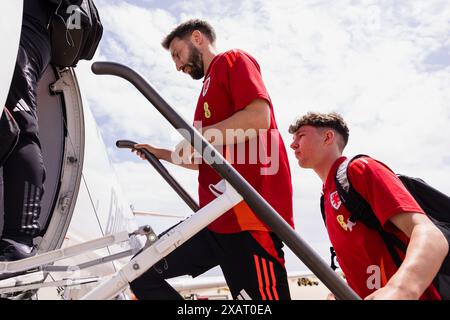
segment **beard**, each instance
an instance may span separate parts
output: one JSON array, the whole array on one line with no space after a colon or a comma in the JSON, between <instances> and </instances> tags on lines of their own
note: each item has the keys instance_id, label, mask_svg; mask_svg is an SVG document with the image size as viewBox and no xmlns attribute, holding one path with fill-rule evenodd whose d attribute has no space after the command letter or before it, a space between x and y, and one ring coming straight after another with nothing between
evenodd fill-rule
<instances>
[{"instance_id":1,"label":"beard","mask_svg":"<svg viewBox=\"0 0 450 320\"><path fill-rule=\"evenodd\" d=\"M183 67L188 67L191 69L189 73L191 77L195 80L198 80L204 77L204 71L202 55L198 49L191 43L190 42L190 47L189 62Z\"/></svg>"}]
</instances>

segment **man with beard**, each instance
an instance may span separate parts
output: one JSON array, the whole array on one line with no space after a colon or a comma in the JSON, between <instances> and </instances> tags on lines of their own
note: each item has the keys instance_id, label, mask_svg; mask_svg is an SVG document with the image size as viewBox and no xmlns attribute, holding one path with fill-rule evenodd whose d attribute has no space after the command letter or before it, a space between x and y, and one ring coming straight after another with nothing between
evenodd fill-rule
<instances>
[{"instance_id":1,"label":"man with beard","mask_svg":"<svg viewBox=\"0 0 450 320\"><path fill-rule=\"evenodd\" d=\"M292 185L286 150L276 125L272 104L262 79L259 66L255 59L244 51L236 49L217 54L215 47L216 36L214 30L205 20L190 20L175 28L162 42L163 47L169 51L178 70L188 74L195 80L204 78L194 117L194 124L202 133L224 156L233 166L274 208L289 224L293 227L292 196ZM272 300L290 299L282 242L252 211L245 202L241 202L197 234L129 285L138 299L181 299L180 295L168 285L165 279L188 274L195 277L218 265L222 270L234 299ZM201 208L214 200L217 193L213 187L222 179L209 165L193 159L193 149L185 139L173 151L144 144L135 145L137 155L144 157L138 149L145 148L160 159L199 171L199 199ZM251 144L256 141L259 148L251 148ZM262 153L264 159L254 159ZM245 150L243 158L239 150ZM240 131L242 134L229 135Z\"/></svg>"}]
</instances>

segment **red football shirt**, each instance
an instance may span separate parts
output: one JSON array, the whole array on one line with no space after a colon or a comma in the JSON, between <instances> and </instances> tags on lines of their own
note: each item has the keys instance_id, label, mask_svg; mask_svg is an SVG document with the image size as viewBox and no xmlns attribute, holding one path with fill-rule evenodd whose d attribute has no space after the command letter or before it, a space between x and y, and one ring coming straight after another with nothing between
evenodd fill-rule
<instances>
[{"instance_id":1,"label":"red football shirt","mask_svg":"<svg viewBox=\"0 0 450 320\"><path fill-rule=\"evenodd\" d=\"M257 153L252 142L248 141L239 145L231 145L217 148L232 165L289 224L293 227L292 188L290 170L285 146L278 130L273 112L272 102L264 85L258 64L255 59L248 54L240 50L232 50L217 55L211 63L205 75L194 118L195 123L203 127L212 125L228 118L248 105L254 100L260 98L268 101L271 109L271 124L267 134L262 134L257 144ZM244 201L233 208L209 225L210 230L220 233L233 233L245 230L254 230L265 231L269 230L264 224L252 211ZM203 162L199 166L199 192L200 208L217 198L210 190L210 185L214 185L221 180L220 176L207 164Z\"/></svg>"},{"instance_id":2,"label":"red football shirt","mask_svg":"<svg viewBox=\"0 0 450 320\"><path fill-rule=\"evenodd\" d=\"M346 158L342 157L336 160L329 173L323 189L326 220L326 225L330 240L336 252L339 264L346 277L347 282L354 291L363 298L376 291L377 287L383 287L397 270L396 266L381 237L376 230L370 229L361 222L357 222L353 225L349 220L350 214L341 202L337 193L334 177L339 166ZM409 240L406 235L388 220L399 213L423 213L423 211L395 174L385 166L374 159L364 157L356 160L351 163L348 170L348 177L354 187L371 206L375 214L385 230L393 233L406 244ZM441 299L434 286L429 286L420 299ZM405 256L399 252L400 256Z\"/></svg>"}]
</instances>

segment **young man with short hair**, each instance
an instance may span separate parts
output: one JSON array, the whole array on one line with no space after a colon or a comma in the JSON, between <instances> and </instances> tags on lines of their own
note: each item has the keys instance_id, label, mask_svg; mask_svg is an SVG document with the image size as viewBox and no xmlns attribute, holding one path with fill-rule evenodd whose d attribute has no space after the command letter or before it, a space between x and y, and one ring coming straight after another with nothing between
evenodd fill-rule
<instances>
[{"instance_id":1,"label":"young man with short hair","mask_svg":"<svg viewBox=\"0 0 450 320\"><path fill-rule=\"evenodd\" d=\"M165 49L169 50L177 70L189 75L195 80L204 78L194 117L194 124L234 167L274 208L289 224L293 227L292 189L289 165L286 150L276 124L271 100L263 82L259 66L255 59L244 51L237 49L217 54L215 47L216 36L213 28L205 21L194 19L179 25L165 38L162 44ZM245 202L241 202L197 234L137 279L131 283L131 288L139 299L178 299L179 295L164 279L187 274L195 277L220 264L234 299L273 300L290 298L281 240L256 216ZM158 148L145 144L134 146L146 149L160 159L199 171L199 191L200 208L215 200L217 193L212 188L222 179L207 163L192 161L193 151L188 141L184 140L174 151ZM279 185L283 185L283 192L278 191ZM138 155L143 155L137 150Z\"/></svg>"},{"instance_id":2,"label":"young man with short hair","mask_svg":"<svg viewBox=\"0 0 450 320\"><path fill-rule=\"evenodd\" d=\"M327 231L342 270L350 287L363 298L370 299L440 299L439 293L431 283L438 272L449 250L447 239L426 215L396 175L383 164L369 157L362 157L350 162L347 173L353 187L369 204L384 230L393 234L407 244L406 256L398 269L377 229L371 229L359 221L353 222L349 220L350 214L341 201L337 192L335 178L337 170L346 159L342 154L349 137L349 129L341 116L335 113L326 114L309 112L290 126L289 131L293 136L292 148L301 167L313 169L323 182L324 210ZM379 275L379 287L374 286L371 278L374 274Z\"/></svg>"}]
</instances>

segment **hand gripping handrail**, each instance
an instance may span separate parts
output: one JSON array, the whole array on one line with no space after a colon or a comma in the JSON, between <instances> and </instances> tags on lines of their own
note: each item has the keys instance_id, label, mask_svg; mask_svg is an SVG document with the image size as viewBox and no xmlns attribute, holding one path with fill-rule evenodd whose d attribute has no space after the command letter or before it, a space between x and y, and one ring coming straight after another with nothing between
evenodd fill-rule
<instances>
[{"instance_id":1,"label":"hand gripping handrail","mask_svg":"<svg viewBox=\"0 0 450 320\"><path fill-rule=\"evenodd\" d=\"M158 93L143 77L130 68L117 63L107 62L97 62L92 65L92 71L98 75L115 75L128 81L136 87L169 122L176 129L184 129L179 131L202 156L205 161L241 195L250 207L264 223L274 231L278 236L297 256L324 284L339 299L352 300L361 298L349 287L345 283L325 262L270 205L222 156L212 145L208 143L198 131L184 120Z\"/></svg>"},{"instance_id":2,"label":"hand gripping handrail","mask_svg":"<svg viewBox=\"0 0 450 320\"><path fill-rule=\"evenodd\" d=\"M174 190L184 201L195 213L199 210L199 206L185 190L172 176L168 171L156 157L150 152L144 149L140 148L139 151L143 153L146 158L155 169L163 178ZM119 148L128 148L133 149L136 142L128 140L118 140L115 145Z\"/></svg>"}]
</instances>

